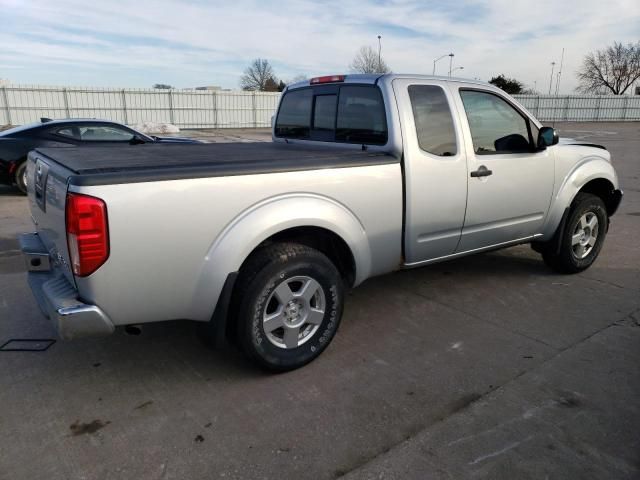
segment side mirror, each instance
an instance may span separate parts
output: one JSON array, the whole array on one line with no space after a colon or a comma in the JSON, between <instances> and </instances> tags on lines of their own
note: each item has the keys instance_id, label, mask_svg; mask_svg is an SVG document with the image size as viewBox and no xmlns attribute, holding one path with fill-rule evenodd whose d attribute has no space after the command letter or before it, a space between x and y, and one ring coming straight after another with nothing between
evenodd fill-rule
<instances>
[{"instance_id":1,"label":"side mirror","mask_svg":"<svg viewBox=\"0 0 640 480\"><path fill-rule=\"evenodd\" d=\"M146 143L142 138L136 135L134 135L129 142L130 145L137 145Z\"/></svg>"},{"instance_id":2,"label":"side mirror","mask_svg":"<svg viewBox=\"0 0 640 480\"><path fill-rule=\"evenodd\" d=\"M554 145L558 144L559 140L558 134L553 128L549 127L542 127L539 131L537 142L537 146L539 150L543 150L548 147Z\"/></svg>"}]
</instances>

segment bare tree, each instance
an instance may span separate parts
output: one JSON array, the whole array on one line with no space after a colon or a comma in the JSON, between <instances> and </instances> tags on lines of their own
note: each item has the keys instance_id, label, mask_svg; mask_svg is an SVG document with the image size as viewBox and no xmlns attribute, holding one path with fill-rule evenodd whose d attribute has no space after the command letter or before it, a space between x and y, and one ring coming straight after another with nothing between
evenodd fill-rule
<instances>
[{"instance_id":1,"label":"bare tree","mask_svg":"<svg viewBox=\"0 0 640 480\"><path fill-rule=\"evenodd\" d=\"M362 46L349 66L349 69L358 73L390 73L391 71L389 67L374 49L369 46Z\"/></svg>"},{"instance_id":2,"label":"bare tree","mask_svg":"<svg viewBox=\"0 0 640 480\"><path fill-rule=\"evenodd\" d=\"M578 90L584 93L595 93L610 92L616 95L622 95L640 76L640 43L624 45L614 41L614 45L587 55L584 59L582 66L577 73L580 84Z\"/></svg>"},{"instance_id":3,"label":"bare tree","mask_svg":"<svg viewBox=\"0 0 640 480\"><path fill-rule=\"evenodd\" d=\"M268 60L258 58L253 61L249 67L248 66L241 78L240 83L242 89L252 91L277 91L278 80L276 78L273 69Z\"/></svg>"}]
</instances>

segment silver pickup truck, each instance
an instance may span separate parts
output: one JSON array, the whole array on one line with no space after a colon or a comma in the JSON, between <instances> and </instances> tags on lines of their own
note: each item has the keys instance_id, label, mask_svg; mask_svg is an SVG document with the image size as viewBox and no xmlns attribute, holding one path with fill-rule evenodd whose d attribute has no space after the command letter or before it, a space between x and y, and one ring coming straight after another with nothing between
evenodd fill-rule
<instances>
[{"instance_id":1,"label":"silver pickup truck","mask_svg":"<svg viewBox=\"0 0 640 480\"><path fill-rule=\"evenodd\" d=\"M43 311L54 322L62 338L112 333L117 326L181 319L203 322L216 338L231 338L254 362L276 371L297 368L317 357L331 341L340 323L346 290L375 275L528 242L550 267L572 274L589 267L597 257L622 196L608 150L601 146L559 141L554 129L545 127L511 97L489 84L448 78L391 74L323 76L289 86L283 93L273 124L273 143L38 149L29 154L27 181L30 205L37 232L23 235L20 242L27 261L30 285Z\"/></svg>"}]
</instances>

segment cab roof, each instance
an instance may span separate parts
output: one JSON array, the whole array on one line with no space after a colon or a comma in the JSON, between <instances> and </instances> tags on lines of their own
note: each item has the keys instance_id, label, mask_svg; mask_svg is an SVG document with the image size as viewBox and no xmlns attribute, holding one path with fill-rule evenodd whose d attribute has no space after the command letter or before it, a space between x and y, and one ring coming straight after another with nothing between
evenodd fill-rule
<instances>
[{"instance_id":1,"label":"cab roof","mask_svg":"<svg viewBox=\"0 0 640 480\"><path fill-rule=\"evenodd\" d=\"M341 81L335 82L326 82L329 83L356 84L378 84L382 79L390 81L397 78L407 78L425 80L434 80L454 82L459 82L486 86L488 83L476 80L457 77L439 76L419 74L400 74L390 73L388 74L353 74L335 75L345 78ZM312 78L288 85L287 90L291 90L310 86Z\"/></svg>"}]
</instances>

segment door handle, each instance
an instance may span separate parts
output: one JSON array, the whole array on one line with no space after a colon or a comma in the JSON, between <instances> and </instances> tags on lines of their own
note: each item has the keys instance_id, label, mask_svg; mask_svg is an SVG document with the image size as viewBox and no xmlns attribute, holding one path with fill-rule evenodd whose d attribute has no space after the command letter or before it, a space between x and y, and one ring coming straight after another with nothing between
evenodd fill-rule
<instances>
[{"instance_id":1,"label":"door handle","mask_svg":"<svg viewBox=\"0 0 640 480\"><path fill-rule=\"evenodd\" d=\"M475 178L489 176L493 174L492 170L487 169L486 166L482 165L476 171L472 171L470 174L471 177Z\"/></svg>"}]
</instances>

